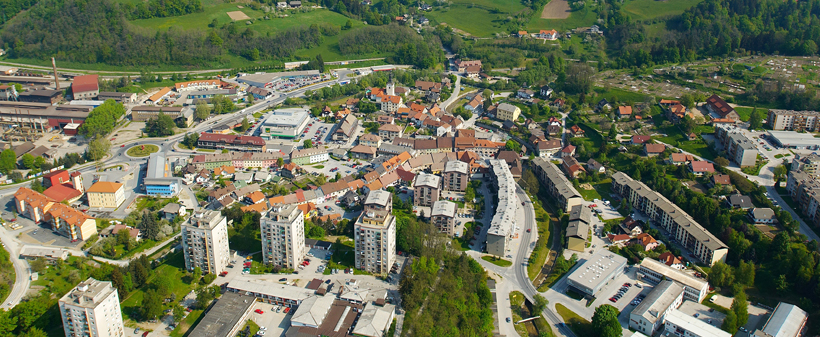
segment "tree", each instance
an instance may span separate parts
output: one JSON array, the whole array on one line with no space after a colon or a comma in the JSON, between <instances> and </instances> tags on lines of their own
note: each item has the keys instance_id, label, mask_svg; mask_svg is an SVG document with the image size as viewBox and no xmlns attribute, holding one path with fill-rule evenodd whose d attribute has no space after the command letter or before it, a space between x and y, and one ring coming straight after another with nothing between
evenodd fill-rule
<instances>
[{"instance_id":1,"label":"tree","mask_svg":"<svg viewBox=\"0 0 820 337\"><path fill-rule=\"evenodd\" d=\"M352 20L347 20L347 21L342 27L343 30L348 30L352 28L353 24Z\"/></svg>"},{"instance_id":2,"label":"tree","mask_svg":"<svg viewBox=\"0 0 820 337\"><path fill-rule=\"evenodd\" d=\"M722 167L726 167L730 164L728 160L728 159L718 156L720 157L715 158L714 162L718 165Z\"/></svg>"},{"instance_id":3,"label":"tree","mask_svg":"<svg viewBox=\"0 0 820 337\"><path fill-rule=\"evenodd\" d=\"M195 267L192 273L192 283L198 283L200 280L202 276L202 271L200 267Z\"/></svg>"},{"instance_id":4,"label":"tree","mask_svg":"<svg viewBox=\"0 0 820 337\"><path fill-rule=\"evenodd\" d=\"M45 191L45 187L44 187L39 179L33 179L30 185L30 189L35 190L33 191L39 192L41 193Z\"/></svg>"},{"instance_id":5,"label":"tree","mask_svg":"<svg viewBox=\"0 0 820 337\"><path fill-rule=\"evenodd\" d=\"M32 154L27 153L22 156L21 160L22 166L28 169L32 169L35 168L35 158Z\"/></svg>"},{"instance_id":6,"label":"tree","mask_svg":"<svg viewBox=\"0 0 820 337\"><path fill-rule=\"evenodd\" d=\"M734 334L738 330L737 319L736 315L733 311L729 311L724 319L723 323L721 327L724 331Z\"/></svg>"},{"instance_id":7,"label":"tree","mask_svg":"<svg viewBox=\"0 0 820 337\"><path fill-rule=\"evenodd\" d=\"M780 186L780 182L785 178L788 173L788 170L785 165L780 165L776 167L775 166L773 173L774 179L775 177L776 182L775 186L777 187Z\"/></svg>"},{"instance_id":8,"label":"tree","mask_svg":"<svg viewBox=\"0 0 820 337\"><path fill-rule=\"evenodd\" d=\"M561 90L571 94L586 93L590 91L593 82L592 78L595 73L594 69L584 63L571 63L565 72L560 72L557 80L556 80Z\"/></svg>"},{"instance_id":9,"label":"tree","mask_svg":"<svg viewBox=\"0 0 820 337\"><path fill-rule=\"evenodd\" d=\"M23 333L17 336L22 337L48 337L48 336L44 331L39 328L35 327L32 327L24 333Z\"/></svg>"},{"instance_id":10,"label":"tree","mask_svg":"<svg viewBox=\"0 0 820 337\"><path fill-rule=\"evenodd\" d=\"M754 107L749 119L749 125L748 129L751 130L757 130L762 129L762 117L758 112L756 107Z\"/></svg>"},{"instance_id":11,"label":"tree","mask_svg":"<svg viewBox=\"0 0 820 337\"><path fill-rule=\"evenodd\" d=\"M693 108L695 104L694 97L690 94L682 94L680 98L681 105L685 106L686 108L691 109Z\"/></svg>"},{"instance_id":12,"label":"tree","mask_svg":"<svg viewBox=\"0 0 820 337\"><path fill-rule=\"evenodd\" d=\"M246 101L249 106L254 104L255 99L253 95L252 94L250 95L246 95Z\"/></svg>"},{"instance_id":13,"label":"tree","mask_svg":"<svg viewBox=\"0 0 820 337\"><path fill-rule=\"evenodd\" d=\"M133 283L138 287L144 285L147 280L149 276L148 269L142 264L137 263L135 267L134 266Z\"/></svg>"},{"instance_id":14,"label":"tree","mask_svg":"<svg viewBox=\"0 0 820 337\"><path fill-rule=\"evenodd\" d=\"M207 119L210 115L211 111L211 109L208 105L204 100L199 100L196 105L195 112L195 118L199 120L203 120Z\"/></svg>"},{"instance_id":15,"label":"tree","mask_svg":"<svg viewBox=\"0 0 820 337\"><path fill-rule=\"evenodd\" d=\"M211 303L215 297L219 292L219 286L204 287L204 286L199 288L195 291L196 295L196 301L197 307L201 309L205 309ZM214 287L217 289L214 292Z\"/></svg>"},{"instance_id":16,"label":"tree","mask_svg":"<svg viewBox=\"0 0 820 337\"><path fill-rule=\"evenodd\" d=\"M12 317L10 312L4 309L0 309L0 336L11 336L13 332L17 325L15 319Z\"/></svg>"},{"instance_id":17,"label":"tree","mask_svg":"<svg viewBox=\"0 0 820 337\"><path fill-rule=\"evenodd\" d=\"M143 296L141 308L142 317L144 320L148 320L153 319L159 317L162 313L162 305L163 299L157 291L153 289L149 289L145 291Z\"/></svg>"},{"instance_id":18,"label":"tree","mask_svg":"<svg viewBox=\"0 0 820 337\"><path fill-rule=\"evenodd\" d=\"M7 149L0 152L0 171L4 174L8 174L16 168L17 157L14 151L10 149Z\"/></svg>"},{"instance_id":19,"label":"tree","mask_svg":"<svg viewBox=\"0 0 820 337\"><path fill-rule=\"evenodd\" d=\"M186 311L181 305L175 305L172 310L173 310L173 317L175 322L179 322L181 319L185 317Z\"/></svg>"},{"instance_id":20,"label":"tree","mask_svg":"<svg viewBox=\"0 0 820 337\"><path fill-rule=\"evenodd\" d=\"M741 260L738 266L735 270L735 276L734 278L736 283L747 286L754 286L755 270L755 264L752 262L748 262Z\"/></svg>"},{"instance_id":21,"label":"tree","mask_svg":"<svg viewBox=\"0 0 820 337\"><path fill-rule=\"evenodd\" d=\"M246 116L242 121L241 124L240 128L241 132L245 132L246 131L250 128L250 124Z\"/></svg>"},{"instance_id":22,"label":"tree","mask_svg":"<svg viewBox=\"0 0 820 337\"><path fill-rule=\"evenodd\" d=\"M513 152L519 153L521 150L521 145L516 141L512 139L508 139L505 145L505 148L510 151L515 151Z\"/></svg>"},{"instance_id":23,"label":"tree","mask_svg":"<svg viewBox=\"0 0 820 337\"><path fill-rule=\"evenodd\" d=\"M146 123L146 130L149 137L163 137L170 136L174 134L174 128L175 124L172 118L160 111L156 118L149 119Z\"/></svg>"},{"instance_id":24,"label":"tree","mask_svg":"<svg viewBox=\"0 0 820 337\"><path fill-rule=\"evenodd\" d=\"M537 315L541 313L546 307L548 305L549 301L541 295L540 294L536 294L534 298L535 303L533 303L533 315Z\"/></svg>"},{"instance_id":25,"label":"tree","mask_svg":"<svg viewBox=\"0 0 820 337\"><path fill-rule=\"evenodd\" d=\"M277 159L277 167L281 167L280 168L284 165L284 159L281 157Z\"/></svg>"},{"instance_id":26,"label":"tree","mask_svg":"<svg viewBox=\"0 0 820 337\"><path fill-rule=\"evenodd\" d=\"M695 120L690 117L687 115L681 120L680 124L686 134L691 133L694 129L696 125Z\"/></svg>"},{"instance_id":27,"label":"tree","mask_svg":"<svg viewBox=\"0 0 820 337\"><path fill-rule=\"evenodd\" d=\"M313 145L312 140L308 139L303 141L303 148L308 149L313 147Z\"/></svg>"},{"instance_id":28,"label":"tree","mask_svg":"<svg viewBox=\"0 0 820 337\"><path fill-rule=\"evenodd\" d=\"M714 264L708 276L709 282L718 287L721 287L731 285L733 282L734 277L732 267L721 261Z\"/></svg>"},{"instance_id":29,"label":"tree","mask_svg":"<svg viewBox=\"0 0 820 337\"><path fill-rule=\"evenodd\" d=\"M596 308L592 320L592 328L598 337L622 337L622 329L618 319L618 309L608 304L604 304Z\"/></svg>"},{"instance_id":30,"label":"tree","mask_svg":"<svg viewBox=\"0 0 820 337\"><path fill-rule=\"evenodd\" d=\"M199 134L197 133L190 133L185 135L181 143L190 149L194 149L196 146L199 138Z\"/></svg>"},{"instance_id":31,"label":"tree","mask_svg":"<svg viewBox=\"0 0 820 337\"><path fill-rule=\"evenodd\" d=\"M109 152L111 147L110 141L106 138L96 138L91 141L88 146L87 151L87 155L88 159L94 161L99 160L106 156Z\"/></svg>"},{"instance_id":32,"label":"tree","mask_svg":"<svg viewBox=\"0 0 820 337\"><path fill-rule=\"evenodd\" d=\"M736 327L744 326L748 320L748 305L747 298L745 292L741 289L736 289L733 301L731 306L731 310L735 313L736 319Z\"/></svg>"},{"instance_id":33,"label":"tree","mask_svg":"<svg viewBox=\"0 0 820 337\"><path fill-rule=\"evenodd\" d=\"M120 268L115 268L112 270L111 277L112 285L118 290L119 298L123 299L127 295L129 290L126 286L125 280L123 275L119 269Z\"/></svg>"}]
</instances>

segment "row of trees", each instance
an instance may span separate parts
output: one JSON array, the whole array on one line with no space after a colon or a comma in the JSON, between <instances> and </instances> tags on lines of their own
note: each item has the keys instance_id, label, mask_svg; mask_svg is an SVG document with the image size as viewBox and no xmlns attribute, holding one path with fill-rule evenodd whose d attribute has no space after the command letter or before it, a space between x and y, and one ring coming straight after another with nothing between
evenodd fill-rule
<instances>
[{"instance_id":1,"label":"row of trees","mask_svg":"<svg viewBox=\"0 0 820 337\"><path fill-rule=\"evenodd\" d=\"M109 99L99 106L93 109L79 129L79 133L89 139L108 135L113 129L118 119L124 115L126 111L123 105L111 99Z\"/></svg>"}]
</instances>

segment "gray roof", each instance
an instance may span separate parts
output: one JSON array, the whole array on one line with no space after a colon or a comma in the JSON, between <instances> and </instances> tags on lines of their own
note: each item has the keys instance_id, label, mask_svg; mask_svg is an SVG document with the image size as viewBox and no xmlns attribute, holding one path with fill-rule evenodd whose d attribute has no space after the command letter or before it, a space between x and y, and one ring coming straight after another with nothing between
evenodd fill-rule
<instances>
[{"instance_id":1,"label":"gray roof","mask_svg":"<svg viewBox=\"0 0 820 337\"><path fill-rule=\"evenodd\" d=\"M775 218L775 214L773 210L769 208L754 208L749 211L752 212L753 219L771 219Z\"/></svg>"},{"instance_id":2,"label":"gray roof","mask_svg":"<svg viewBox=\"0 0 820 337\"><path fill-rule=\"evenodd\" d=\"M431 212L431 216L442 216L455 217L457 209L457 205L451 201L443 200L439 200L434 202Z\"/></svg>"},{"instance_id":3,"label":"gray roof","mask_svg":"<svg viewBox=\"0 0 820 337\"><path fill-rule=\"evenodd\" d=\"M608 282L612 276L617 274L627 263L627 259L624 257L604 249L599 249L590 257L572 272L566 279L575 286L587 288L593 291L597 291L602 284Z\"/></svg>"},{"instance_id":4,"label":"gray roof","mask_svg":"<svg viewBox=\"0 0 820 337\"><path fill-rule=\"evenodd\" d=\"M390 192L383 190L374 190L369 193L366 200L365 204L376 204L384 206L388 206L387 204L391 195Z\"/></svg>"},{"instance_id":5,"label":"gray roof","mask_svg":"<svg viewBox=\"0 0 820 337\"><path fill-rule=\"evenodd\" d=\"M660 314L664 312L674 303L677 298L681 296L684 290L681 286L674 282L669 280L663 280L658 284L652 290L646 297L631 313L633 315L641 316L649 322L654 324L659 318Z\"/></svg>"},{"instance_id":6,"label":"gray roof","mask_svg":"<svg viewBox=\"0 0 820 337\"><path fill-rule=\"evenodd\" d=\"M743 208L748 208L753 206L751 199L749 196L748 196L736 194L735 195L731 195L729 198L730 203L734 206L740 207Z\"/></svg>"},{"instance_id":7,"label":"gray roof","mask_svg":"<svg viewBox=\"0 0 820 337\"><path fill-rule=\"evenodd\" d=\"M578 220L570 220L566 232L566 237L577 237L587 241L589 234L589 224Z\"/></svg>"},{"instance_id":8,"label":"gray roof","mask_svg":"<svg viewBox=\"0 0 820 337\"><path fill-rule=\"evenodd\" d=\"M225 292L189 334L192 336L227 337L231 331L242 319L245 315L252 307L255 302L255 297L244 295L234 292Z\"/></svg>"},{"instance_id":9,"label":"gray roof","mask_svg":"<svg viewBox=\"0 0 820 337\"><path fill-rule=\"evenodd\" d=\"M428 187L432 187L439 188L441 179L439 176L431 174L426 174L422 173L417 175L415 180L414 187L421 186Z\"/></svg>"},{"instance_id":10,"label":"gray roof","mask_svg":"<svg viewBox=\"0 0 820 337\"><path fill-rule=\"evenodd\" d=\"M533 164L538 165L555 187L558 193L566 200L570 199L574 197L580 198L582 197L572 184L556 165L542 158L533 158Z\"/></svg>"},{"instance_id":11,"label":"gray roof","mask_svg":"<svg viewBox=\"0 0 820 337\"><path fill-rule=\"evenodd\" d=\"M762 330L769 335L775 337L790 337L798 335L802 326L807 319L807 313L800 308L794 305L782 302L780 302L775 309L771 316L767 321Z\"/></svg>"},{"instance_id":12,"label":"gray roof","mask_svg":"<svg viewBox=\"0 0 820 337\"><path fill-rule=\"evenodd\" d=\"M464 174L468 174L469 170L469 165L466 163L459 160L449 160L445 165L444 173L445 172L458 172Z\"/></svg>"},{"instance_id":13,"label":"gray roof","mask_svg":"<svg viewBox=\"0 0 820 337\"><path fill-rule=\"evenodd\" d=\"M165 164L166 162L164 154L158 153L153 153L149 155L148 168L146 176L148 178L166 178Z\"/></svg>"},{"instance_id":14,"label":"gray roof","mask_svg":"<svg viewBox=\"0 0 820 337\"><path fill-rule=\"evenodd\" d=\"M570 210L569 220L571 221L578 220L582 221L588 224L591 223L592 216L592 212L589 207L587 207L580 205L574 205Z\"/></svg>"}]
</instances>

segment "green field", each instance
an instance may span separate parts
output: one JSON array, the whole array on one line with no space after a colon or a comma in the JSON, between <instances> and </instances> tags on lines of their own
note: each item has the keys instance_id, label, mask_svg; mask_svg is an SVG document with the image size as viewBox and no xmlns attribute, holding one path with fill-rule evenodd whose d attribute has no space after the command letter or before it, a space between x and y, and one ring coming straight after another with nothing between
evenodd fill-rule
<instances>
[{"instance_id":1,"label":"green field","mask_svg":"<svg viewBox=\"0 0 820 337\"><path fill-rule=\"evenodd\" d=\"M540 16L543 8L539 9L532 17L526 28L529 31L537 31L541 29L555 29L562 33L563 33L569 30L581 27L589 27L596 23L597 15L589 6L586 6L582 9L577 11L571 12L570 16L566 19L541 19Z\"/></svg>"},{"instance_id":2,"label":"green field","mask_svg":"<svg viewBox=\"0 0 820 337\"><path fill-rule=\"evenodd\" d=\"M679 14L703 1L704 0L672 0L668 1L646 0L633 0L626 3L623 7L626 12L630 13L633 18L642 20L651 19L659 17Z\"/></svg>"},{"instance_id":3,"label":"green field","mask_svg":"<svg viewBox=\"0 0 820 337\"><path fill-rule=\"evenodd\" d=\"M735 107L735 111L737 112L740 117L741 121L748 121L750 118L751 114L754 109L753 107ZM762 108L757 108L759 114L762 119L764 119L767 117L768 109Z\"/></svg>"}]
</instances>

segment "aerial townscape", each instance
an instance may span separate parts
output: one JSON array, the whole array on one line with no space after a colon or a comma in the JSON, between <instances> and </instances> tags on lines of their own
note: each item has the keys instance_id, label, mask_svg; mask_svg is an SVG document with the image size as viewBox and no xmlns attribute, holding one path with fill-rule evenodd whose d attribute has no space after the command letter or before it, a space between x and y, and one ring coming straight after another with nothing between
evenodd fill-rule
<instances>
[{"instance_id":1,"label":"aerial townscape","mask_svg":"<svg viewBox=\"0 0 820 337\"><path fill-rule=\"evenodd\" d=\"M766 0L450 0L231 1L223 0L7 0L0 9L0 337L697 337L820 337L820 72L820 0L792 1Z\"/></svg>"}]
</instances>

